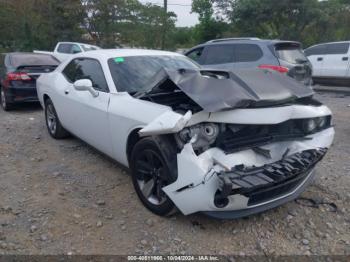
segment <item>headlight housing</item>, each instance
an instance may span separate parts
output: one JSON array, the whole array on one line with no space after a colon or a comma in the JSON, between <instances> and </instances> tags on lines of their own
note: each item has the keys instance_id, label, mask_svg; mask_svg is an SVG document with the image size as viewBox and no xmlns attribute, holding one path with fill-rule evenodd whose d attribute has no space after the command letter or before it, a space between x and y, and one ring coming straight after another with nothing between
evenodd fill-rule
<instances>
[{"instance_id":1,"label":"headlight housing","mask_svg":"<svg viewBox=\"0 0 350 262\"><path fill-rule=\"evenodd\" d=\"M308 119L305 119L302 124L302 128L303 132L307 133L307 134L316 132L326 128L331 125L330 120L331 122L331 117L329 116L326 116L322 117Z\"/></svg>"},{"instance_id":2,"label":"headlight housing","mask_svg":"<svg viewBox=\"0 0 350 262\"><path fill-rule=\"evenodd\" d=\"M191 140L193 148L196 150L204 150L208 148L214 143L216 139L219 134L219 127L217 124L211 123L201 123L203 124L198 124L184 129L174 136L179 146L182 147Z\"/></svg>"},{"instance_id":3,"label":"headlight housing","mask_svg":"<svg viewBox=\"0 0 350 262\"><path fill-rule=\"evenodd\" d=\"M306 133L311 133L315 131L317 129L318 125L316 119L308 119L303 122L303 131Z\"/></svg>"}]
</instances>

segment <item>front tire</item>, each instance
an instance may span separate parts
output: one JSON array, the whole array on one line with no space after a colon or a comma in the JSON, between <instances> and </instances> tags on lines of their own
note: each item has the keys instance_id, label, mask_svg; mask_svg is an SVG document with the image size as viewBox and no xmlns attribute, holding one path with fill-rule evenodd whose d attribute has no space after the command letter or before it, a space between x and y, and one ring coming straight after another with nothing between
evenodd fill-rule
<instances>
[{"instance_id":1,"label":"front tire","mask_svg":"<svg viewBox=\"0 0 350 262\"><path fill-rule=\"evenodd\" d=\"M62 126L57 114L54 106L50 98L45 101L45 116L46 124L48 131L52 138L59 139L65 138L69 136L69 134Z\"/></svg>"},{"instance_id":2,"label":"front tire","mask_svg":"<svg viewBox=\"0 0 350 262\"><path fill-rule=\"evenodd\" d=\"M9 101L7 101L4 89L0 87L0 99L1 107L2 107L4 111L8 111L12 109L12 107L10 103L7 102Z\"/></svg>"},{"instance_id":3,"label":"front tire","mask_svg":"<svg viewBox=\"0 0 350 262\"><path fill-rule=\"evenodd\" d=\"M154 213L161 216L165 216L173 214L176 209L174 204L168 197L162 189L162 187L169 185L174 181L173 177L171 173L172 171L170 162L163 155L159 146L153 138L144 138L135 145L132 151L130 165L132 173L132 179L135 190L139 198L145 207Z\"/></svg>"}]
</instances>

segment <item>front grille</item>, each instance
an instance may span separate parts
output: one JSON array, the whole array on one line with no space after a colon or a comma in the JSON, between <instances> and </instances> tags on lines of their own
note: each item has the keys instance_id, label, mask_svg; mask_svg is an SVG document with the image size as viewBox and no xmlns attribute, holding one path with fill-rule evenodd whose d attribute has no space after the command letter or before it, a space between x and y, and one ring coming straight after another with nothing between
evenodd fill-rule
<instances>
[{"instance_id":1,"label":"front grille","mask_svg":"<svg viewBox=\"0 0 350 262\"><path fill-rule=\"evenodd\" d=\"M287 157L277 162L259 167L253 167L247 168L242 165L234 167L232 171L220 173L218 176L220 180L220 189L216 197L221 199L225 198L229 195L241 194L249 198L248 206L255 205L278 197L292 191L303 182L311 170L323 157L327 150L324 148L319 148L300 152Z\"/></svg>"}]
</instances>

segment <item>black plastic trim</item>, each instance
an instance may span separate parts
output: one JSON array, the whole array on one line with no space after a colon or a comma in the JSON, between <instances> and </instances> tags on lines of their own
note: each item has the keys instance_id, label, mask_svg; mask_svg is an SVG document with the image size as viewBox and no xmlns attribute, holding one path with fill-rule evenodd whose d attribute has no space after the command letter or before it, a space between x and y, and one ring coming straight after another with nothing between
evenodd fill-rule
<instances>
[{"instance_id":1,"label":"black plastic trim","mask_svg":"<svg viewBox=\"0 0 350 262\"><path fill-rule=\"evenodd\" d=\"M244 217L263 212L281 205L291 201L297 198L305 189L312 181L313 177L315 176L315 172L316 171L312 170L304 181L304 182L296 191L291 194L286 194L286 196L281 198L277 198L277 200L273 200L268 202L265 204L257 205L257 206L239 210L231 211L211 211L201 212L204 214L211 217L219 219L233 219L240 218Z\"/></svg>"}]
</instances>

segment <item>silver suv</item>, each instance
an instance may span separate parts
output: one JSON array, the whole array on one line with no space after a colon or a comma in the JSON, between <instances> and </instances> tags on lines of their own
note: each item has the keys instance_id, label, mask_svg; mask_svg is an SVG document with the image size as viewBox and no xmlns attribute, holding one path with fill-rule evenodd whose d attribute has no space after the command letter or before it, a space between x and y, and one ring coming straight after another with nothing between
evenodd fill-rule
<instances>
[{"instance_id":1,"label":"silver suv","mask_svg":"<svg viewBox=\"0 0 350 262\"><path fill-rule=\"evenodd\" d=\"M227 69L252 68L261 68L274 70L286 74L308 86L312 85L312 65L303 52L301 43L292 41L272 40L267 40L256 38L228 38L222 39L212 40L197 46L189 50L184 54L201 65L205 68Z\"/></svg>"}]
</instances>

